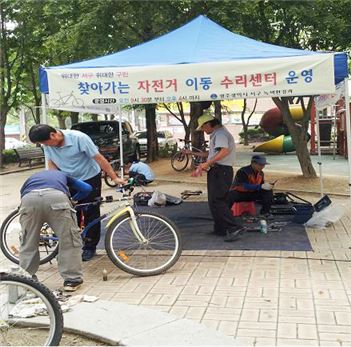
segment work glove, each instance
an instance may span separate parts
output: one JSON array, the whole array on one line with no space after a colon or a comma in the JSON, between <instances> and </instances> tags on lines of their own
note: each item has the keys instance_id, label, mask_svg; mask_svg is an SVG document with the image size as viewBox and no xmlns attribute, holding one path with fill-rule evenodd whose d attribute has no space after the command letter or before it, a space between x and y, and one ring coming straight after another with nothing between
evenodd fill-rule
<instances>
[{"instance_id":1,"label":"work glove","mask_svg":"<svg viewBox=\"0 0 351 347\"><path fill-rule=\"evenodd\" d=\"M269 183L265 183L261 185L261 189L266 190L271 190L273 189L273 185Z\"/></svg>"}]
</instances>

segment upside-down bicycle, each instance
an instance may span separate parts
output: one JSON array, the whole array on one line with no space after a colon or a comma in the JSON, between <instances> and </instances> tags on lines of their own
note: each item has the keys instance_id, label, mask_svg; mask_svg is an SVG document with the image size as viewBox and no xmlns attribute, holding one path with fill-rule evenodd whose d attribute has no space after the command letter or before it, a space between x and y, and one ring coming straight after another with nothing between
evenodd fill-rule
<instances>
[{"instance_id":1,"label":"upside-down bicycle","mask_svg":"<svg viewBox=\"0 0 351 347\"><path fill-rule=\"evenodd\" d=\"M176 171L182 171L186 169L189 163L196 167L202 163L206 162L207 159L208 141L204 141L200 149L194 146L192 146L191 142L184 139L179 139L180 142L184 142L184 147L178 150L171 158L171 164L172 168Z\"/></svg>"},{"instance_id":2,"label":"upside-down bicycle","mask_svg":"<svg viewBox=\"0 0 351 347\"><path fill-rule=\"evenodd\" d=\"M55 346L59 345L63 331L63 317L60 305L52 292L45 286L41 283L29 277L4 271L0 271L0 346Z\"/></svg>"},{"instance_id":3,"label":"upside-down bicycle","mask_svg":"<svg viewBox=\"0 0 351 347\"><path fill-rule=\"evenodd\" d=\"M153 212L143 211L132 207L129 202L131 193L137 184L133 179L128 184L121 188L123 194L123 198L115 199L111 196L98 201L76 205L77 210L85 210L89 207L106 203L119 203L118 206L86 225L82 233L83 240L85 238L89 229L98 222L107 220L105 240L105 249L110 260L120 269L134 275L144 276L157 275L171 268L178 260L182 251L182 245L180 233L175 225L165 217ZM0 230L1 250L8 259L15 263L19 264L19 253L21 238L21 230L19 222L19 211L17 207L3 222ZM49 225L44 224L41 231L39 247L40 257L40 265L49 262L58 254L59 240Z\"/></svg>"}]
</instances>

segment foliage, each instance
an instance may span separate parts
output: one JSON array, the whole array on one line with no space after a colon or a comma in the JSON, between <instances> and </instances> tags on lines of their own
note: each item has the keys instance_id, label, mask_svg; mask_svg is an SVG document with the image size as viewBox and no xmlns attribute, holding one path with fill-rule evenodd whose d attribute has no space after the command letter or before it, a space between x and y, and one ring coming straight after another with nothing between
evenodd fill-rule
<instances>
[{"instance_id":1,"label":"foliage","mask_svg":"<svg viewBox=\"0 0 351 347\"><path fill-rule=\"evenodd\" d=\"M24 105L32 110L33 122L39 122L39 109L34 107L40 105L38 70L41 64L50 66L66 64L116 52L145 42L177 28L201 14L205 15L231 31L265 42L300 49L346 51L351 49L351 28L350 24L351 12L350 0L316 0L304 1L254 0L250 1L208 0L191 1L186 0L153 1L99 0L0 0L1 27L0 44L0 121L2 132L7 120L7 113L17 109L19 105ZM59 113L55 122L63 123L66 115ZM3 133L0 137L0 153L3 146Z\"/></svg>"},{"instance_id":2,"label":"foliage","mask_svg":"<svg viewBox=\"0 0 351 347\"><path fill-rule=\"evenodd\" d=\"M177 146L169 146L169 144L166 144L164 147L160 148L158 153L160 158L168 158L172 157L172 155L176 153L177 149Z\"/></svg>"},{"instance_id":3,"label":"foliage","mask_svg":"<svg viewBox=\"0 0 351 347\"><path fill-rule=\"evenodd\" d=\"M13 163L17 162L17 157L15 151L12 149L6 149L2 151L3 155L3 160L4 164Z\"/></svg>"},{"instance_id":4,"label":"foliage","mask_svg":"<svg viewBox=\"0 0 351 347\"><path fill-rule=\"evenodd\" d=\"M259 127L255 128L249 128L247 131L247 135L250 143L253 142L260 142L269 140L273 138L273 137L266 133L262 128ZM245 134L243 131L239 133L240 141L240 143L244 143L243 142Z\"/></svg>"}]
</instances>

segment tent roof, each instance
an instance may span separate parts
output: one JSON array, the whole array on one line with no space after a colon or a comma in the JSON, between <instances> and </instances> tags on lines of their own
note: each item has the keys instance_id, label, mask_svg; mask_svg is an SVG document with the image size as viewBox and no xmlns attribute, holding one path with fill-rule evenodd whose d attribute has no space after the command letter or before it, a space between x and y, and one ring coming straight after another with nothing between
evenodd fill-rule
<instances>
[{"instance_id":1,"label":"tent roof","mask_svg":"<svg viewBox=\"0 0 351 347\"><path fill-rule=\"evenodd\" d=\"M66 65L45 68L43 69L68 68L97 68L162 65L203 63L242 60L301 56L319 54L312 51L288 48L265 43L248 38L231 32L206 17L201 15L188 23L175 30L150 41L122 51L93 59L83 61ZM335 54L335 77L337 83L347 76L347 53ZM46 77L45 71L41 71L41 88L43 92L47 92Z\"/></svg>"},{"instance_id":2,"label":"tent roof","mask_svg":"<svg viewBox=\"0 0 351 347\"><path fill-rule=\"evenodd\" d=\"M73 68L127 66L161 65L199 63L263 58L284 57L316 54L316 52L289 48L273 45L254 40L234 33L224 28L206 17L202 15L177 29L159 37L142 44L136 46L116 53L93 59L62 66Z\"/></svg>"}]
</instances>

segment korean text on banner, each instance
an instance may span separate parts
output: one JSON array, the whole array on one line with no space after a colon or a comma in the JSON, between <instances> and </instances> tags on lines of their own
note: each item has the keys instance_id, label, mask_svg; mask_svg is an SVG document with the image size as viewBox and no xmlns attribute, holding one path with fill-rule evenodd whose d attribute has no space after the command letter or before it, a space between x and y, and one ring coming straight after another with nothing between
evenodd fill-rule
<instances>
[{"instance_id":1,"label":"korean text on banner","mask_svg":"<svg viewBox=\"0 0 351 347\"><path fill-rule=\"evenodd\" d=\"M333 54L317 54L305 56L211 63L181 64L162 66L124 67L73 69L66 69L52 68L47 70L50 94L49 106L53 108L66 109L96 109L108 107L115 105L189 101L216 100L288 96L329 94L335 91L334 81Z\"/></svg>"}]
</instances>

